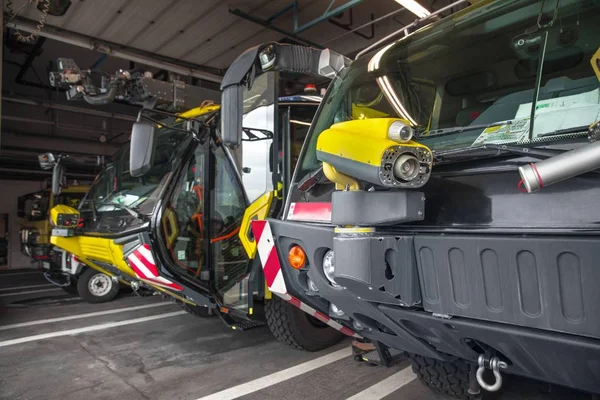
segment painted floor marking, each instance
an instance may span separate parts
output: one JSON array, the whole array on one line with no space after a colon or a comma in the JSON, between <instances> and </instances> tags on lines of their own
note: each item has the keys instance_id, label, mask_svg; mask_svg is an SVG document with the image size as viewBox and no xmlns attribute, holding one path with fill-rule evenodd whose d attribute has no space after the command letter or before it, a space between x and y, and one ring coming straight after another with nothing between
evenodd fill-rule
<instances>
[{"instance_id":1,"label":"painted floor marking","mask_svg":"<svg viewBox=\"0 0 600 400\"><path fill-rule=\"evenodd\" d=\"M188 314L186 311L178 311L173 312L121 321L94 325L86 327L41 334L2 341L0 343L0 347L4 347L19 344L47 339L51 338L78 334L88 332L101 330L145 322L157 320L184 314Z\"/></svg>"},{"instance_id":2,"label":"painted floor marking","mask_svg":"<svg viewBox=\"0 0 600 400\"><path fill-rule=\"evenodd\" d=\"M1 273L0 276L1 277L13 276L31 274L37 274L41 275L41 272L36 270L34 271L23 272L15 273Z\"/></svg>"},{"instance_id":3,"label":"painted floor marking","mask_svg":"<svg viewBox=\"0 0 600 400\"><path fill-rule=\"evenodd\" d=\"M0 292L6 291L10 291L24 289L28 289L42 287L56 286L52 284L41 284L39 285L32 285L15 287L5 288L0 288Z\"/></svg>"},{"instance_id":4,"label":"painted floor marking","mask_svg":"<svg viewBox=\"0 0 600 400\"><path fill-rule=\"evenodd\" d=\"M416 379L416 376L413 372L411 367L407 367L385 379L362 391L348 398L347 400L379 400L389 395Z\"/></svg>"},{"instance_id":5,"label":"painted floor marking","mask_svg":"<svg viewBox=\"0 0 600 400\"><path fill-rule=\"evenodd\" d=\"M21 292L9 293L0 294L0 297L5 297L22 295L46 292L55 291L59 291L63 290L59 287L55 287L55 288L26 291Z\"/></svg>"},{"instance_id":6,"label":"painted floor marking","mask_svg":"<svg viewBox=\"0 0 600 400\"><path fill-rule=\"evenodd\" d=\"M303 363L251 381L198 399L199 400L220 400L233 399L250 394L263 389L311 371L337 361L341 359L350 357L351 353L349 348L345 348Z\"/></svg>"},{"instance_id":7,"label":"painted floor marking","mask_svg":"<svg viewBox=\"0 0 600 400\"><path fill-rule=\"evenodd\" d=\"M24 327L57 322L93 317L113 314L137 310L164 306L169 305L173 305L173 303L165 302L161 303L120 308L88 313L64 316L19 323L8 325L0 326L0 331L5 330Z\"/></svg>"}]
</instances>

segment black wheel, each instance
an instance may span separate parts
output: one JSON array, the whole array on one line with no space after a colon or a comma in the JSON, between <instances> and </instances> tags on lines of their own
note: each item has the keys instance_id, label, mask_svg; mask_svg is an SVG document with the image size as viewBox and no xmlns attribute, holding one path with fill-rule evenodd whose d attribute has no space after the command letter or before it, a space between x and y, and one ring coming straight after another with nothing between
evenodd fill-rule
<instances>
[{"instance_id":1,"label":"black wheel","mask_svg":"<svg viewBox=\"0 0 600 400\"><path fill-rule=\"evenodd\" d=\"M67 293L74 296L78 295L77 281L72 281L69 285L60 287Z\"/></svg>"},{"instance_id":2,"label":"black wheel","mask_svg":"<svg viewBox=\"0 0 600 400\"><path fill-rule=\"evenodd\" d=\"M91 268L86 268L79 277L77 283L77 289L79 296L89 303L99 303L108 302L114 299L117 295L119 291L119 284L113 281L111 277L103 273Z\"/></svg>"},{"instance_id":3,"label":"black wheel","mask_svg":"<svg viewBox=\"0 0 600 400\"><path fill-rule=\"evenodd\" d=\"M422 383L428 387L434 392L459 399L469 400L480 399L480 395L472 395L468 393L469 383L469 365L462 360L457 358L452 361L442 361L414 354L409 354L413 371Z\"/></svg>"},{"instance_id":4,"label":"black wheel","mask_svg":"<svg viewBox=\"0 0 600 400\"><path fill-rule=\"evenodd\" d=\"M196 306L181 302L179 302L180 306L188 313L198 317L202 317L204 318L209 317L217 315L216 314L213 310L207 307L201 306Z\"/></svg>"},{"instance_id":5,"label":"black wheel","mask_svg":"<svg viewBox=\"0 0 600 400\"><path fill-rule=\"evenodd\" d=\"M342 333L326 325L284 300L274 296L271 300L265 300L265 316L270 330L277 339L291 347L302 350L309 351L318 351L329 347L339 342L344 336Z\"/></svg>"}]
</instances>

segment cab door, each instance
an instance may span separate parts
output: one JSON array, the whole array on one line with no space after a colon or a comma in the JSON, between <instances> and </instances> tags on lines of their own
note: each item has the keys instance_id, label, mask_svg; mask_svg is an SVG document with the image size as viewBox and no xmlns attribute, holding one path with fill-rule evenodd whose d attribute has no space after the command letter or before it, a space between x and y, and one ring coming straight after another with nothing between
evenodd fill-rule
<instances>
[{"instance_id":1,"label":"cab door","mask_svg":"<svg viewBox=\"0 0 600 400\"><path fill-rule=\"evenodd\" d=\"M183 278L182 282L188 281L212 293L218 303L244 312L248 309L247 282L243 280L249 269L249 262L239 239L239 232L244 213L248 203L233 157L219 142L209 138L203 143L196 143L194 151L190 154L180 170L160 218L161 235L164 239L171 269Z\"/></svg>"}]
</instances>

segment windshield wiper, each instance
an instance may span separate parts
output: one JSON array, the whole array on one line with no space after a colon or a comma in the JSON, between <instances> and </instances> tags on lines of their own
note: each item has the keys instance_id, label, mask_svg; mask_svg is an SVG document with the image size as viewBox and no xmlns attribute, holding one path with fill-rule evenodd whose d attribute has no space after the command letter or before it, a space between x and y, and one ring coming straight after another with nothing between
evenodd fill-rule
<instances>
[{"instance_id":1,"label":"windshield wiper","mask_svg":"<svg viewBox=\"0 0 600 400\"><path fill-rule=\"evenodd\" d=\"M581 132L581 133L585 132L587 134L590 127L589 125L583 125L581 126L575 127L557 130L550 132L538 135L538 138L542 137L559 136L557 135L570 134L577 133Z\"/></svg>"},{"instance_id":2,"label":"windshield wiper","mask_svg":"<svg viewBox=\"0 0 600 400\"><path fill-rule=\"evenodd\" d=\"M124 205L120 203L105 203L101 205L109 206L113 206L116 208L124 210L137 219L143 220L141 219L143 219L140 213L135 210L134 208Z\"/></svg>"},{"instance_id":3,"label":"windshield wiper","mask_svg":"<svg viewBox=\"0 0 600 400\"><path fill-rule=\"evenodd\" d=\"M460 148L441 152L434 152L434 158L437 163L441 163L458 160L463 160L476 157L488 156L499 156L507 153L511 154L531 156L542 159L553 157L566 151L567 150L549 149L542 149L534 147L502 144L486 144L481 146Z\"/></svg>"},{"instance_id":4,"label":"windshield wiper","mask_svg":"<svg viewBox=\"0 0 600 400\"><path fill-rule=\"evenodd\" d=\"M418 139L426 139L426 138L443 136L448 134L457 133L479 129L483 129L487 128L507 125L511 125L513 122L511 119L506 121L494 122L495 123L469 126L464 126L438 129L427 132L418 133L416 137Z\"/></svg>"}]
</instances>

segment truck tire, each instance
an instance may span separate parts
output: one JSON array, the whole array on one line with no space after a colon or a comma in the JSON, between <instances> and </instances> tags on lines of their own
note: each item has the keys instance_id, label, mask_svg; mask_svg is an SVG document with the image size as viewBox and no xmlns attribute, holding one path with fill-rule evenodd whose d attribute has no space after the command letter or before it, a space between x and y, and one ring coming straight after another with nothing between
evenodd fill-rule
<instances>
[{"instance_id":1,"label":"truck tire","mask_svg":"<svg viewBox=\"0 0 600 400\"><path fill-rule=\"evenodd\" d=\"M265 314L268 326L275 337L280 341L293 348L312 352L321 350L329 347L339 342L344 336L342 333L326 325L289 303L278 297L273 296L273 299L265 301Z\"/></svg>"},{"instance_id":2,"label":"truck tire","mask_svg":"<svg viewBox=\"0 0 600 400\"><path fill-rule=\"evenodd\" d=\"M119 291L119 284L113 281L111 277L90 267L84 269L84 270L78 278L77 285L78 292L80 297L90 303L99 303L108 302L114 299L117 295Z\"/></svg>"},{"instance_id":3,"label":"truck tire","mask_svg":"<svg viewBox=\"0 0 600 400\"><path fill-rule=\"evenodd\" d=\"M481 399L480 395L472 395L468 393L469 383L469 367L467 363L458 358L452 361L443 361L414 354L409 354L410 359L413 371L422 383L436 393L460 399L468 400Z\"/></svg>"},{"instance_id":4,"label":"truck tire","mask_svg":"<svg viewBox=\"0 0 600 400\"><path fill-rule=\"evenodd\" d=\"M196 306L181 302L179 302L179 303L183 310L192 315L203 318L215 316L216 314L213 310L207 307L201 306Z\"/></svg>"}]
</instances>

